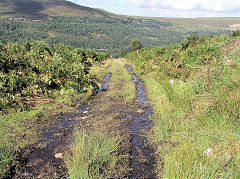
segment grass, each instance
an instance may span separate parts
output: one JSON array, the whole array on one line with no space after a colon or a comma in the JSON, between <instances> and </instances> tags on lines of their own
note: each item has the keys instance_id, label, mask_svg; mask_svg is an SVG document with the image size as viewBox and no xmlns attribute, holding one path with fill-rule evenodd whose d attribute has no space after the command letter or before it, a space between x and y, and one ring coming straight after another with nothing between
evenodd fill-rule
<instances>
[{"instance_id":1,"label":"grass","mask_svg":"<svg viewBox=\"0 0 240 179\"><path fill-rule=\"evenodd\" d=\"M113 177L109 174L112 172L112 168L116 169L117 163L122 159L118 157L117 152L120 144L121 138L118 136L111 137L107 136L103 132L95 131L91 133L87 133L87 132L83 130L81 131L77 131L75 141L72 147L71 154L66 161L67 165L69 169L70 179L84 179L89 178L87 179L100 178L108 178Z\"/></svg>"},{"instance_id":2,"label":"grass","mask_svg":"<svg viewBox=\"0 0 240 179\"><path fill-rule=\"evenodd\" d=\"M35 128L30 126L31 125L35 122L37 118L44 117L48 114L44 113L46 112L49 106L45 105L40 105L35 109L30 111L18 112L10 114L6 116L1 116L0 119L0 136L1 134L0 149L1 158L0 163L0 172L1 176L5 175L7 166L13 161L14 163L14 157L13 155L18 148L23 148L29 144L31 144L36 141L37 136L37 132Z\"/></svg>"},{"instance_id":3,"label":"grass","mask_svg":"<svg viewBox=\"0 0 240 179\"><path fill-rule=\"evenodd\" d=\"M164 173L163 178L239 178L240 174L239 167L239 154L240 140L238 123L240 118L235 114L239 113L239 93L236 87L233 93L238 96L229 99L229 92L224 92L218 88L213 94L207 94L199 96L193 93L193 82L170 85L168 80L159 82L150 76L144 78L146 85L154 106L155 116L154 139L156 143L162 143L158 147L158 152L164 156ZM203 152L209 148L213 148L214 156L210 158L203 156ZM162 161L158 160L158 170L162 171Z\"/></svg>"},{"instance_id":4,"label":"grass","mask_svg":"<svg viewBox=\"0 0 240 179\"><path fill-rule=\"evenodd\" d=\"M240 178L240 129L239 125L240 119L239 113L240 109L240 93L239 89L240 85L239 74L240 70L239 55L238 49L234 54L226 49L227 53L222 53L218 64L194 67L192 71L187 78L174 78L167 73L155 70L151 70L146 73L144 68L140 68L141 62L129 60L129 61L135 69L142 69L138 71L146 84L147 90L155 111L154 118L154 132L153 141L157 146L157 151L159 154L157 168L159 177L166 178ZM213 155L209 158L202 153L209 148L213 148ZM229 63L223 59L230 54L232 54L232 59ZM150 58L146 63L146 67L155 60ZM174 80L174 84L170 84L170 80ZM229 39L229 41L234 41L237 39ZM189 59L186 56L182 59Z\"/></svg>"}]
</instances>

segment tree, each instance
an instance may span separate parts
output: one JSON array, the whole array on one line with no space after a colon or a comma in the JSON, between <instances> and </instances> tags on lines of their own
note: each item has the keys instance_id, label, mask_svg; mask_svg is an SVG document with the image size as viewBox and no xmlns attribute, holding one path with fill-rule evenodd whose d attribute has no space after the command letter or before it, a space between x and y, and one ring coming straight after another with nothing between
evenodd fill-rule
<instances>
[{"instance_id":1,"label":"tree","mask_svg":"<svg viewBox=\"0 0 240 179\"><path fill-rule=\"evenodd\" d=\"M234 37L240 36L240 30L235 30L237 31L232 32L231 36Z\"/></svg>"},{"instance_id":2,"label":"tree","mask_svg":"<svg viewBox=\"0 0 240 179\"><path fill-rule=\"evenodd\" d=\"M128 53L127 50L124 49L120 51L119 56L122 58L124 58L127 54Z\"/></svg>"},{"instance_id":3,"label":"tree","mask_svg":"<svg viewBox=\"0 0 240 179\"><path fill-rule=\"evenodd\" d=\"M130 49L133 51L134 51L138 50L142 48L142 44L141 43L138 39L135 39L131 41L130 45Z\"/></svg>"},{"instance_id":4,"label":"tree","mask_svg":"<svg viewBox=\"0 0 240 179\"><path fill-rule=\"evenodd\" d=\"M182 50L185 50L189 47L195 46L199 39L198 35L197 37L197 32L196 32L192 33L192 34L187 36L184 40L181 45L182 45Z\"/></svg>"}]
</instances>

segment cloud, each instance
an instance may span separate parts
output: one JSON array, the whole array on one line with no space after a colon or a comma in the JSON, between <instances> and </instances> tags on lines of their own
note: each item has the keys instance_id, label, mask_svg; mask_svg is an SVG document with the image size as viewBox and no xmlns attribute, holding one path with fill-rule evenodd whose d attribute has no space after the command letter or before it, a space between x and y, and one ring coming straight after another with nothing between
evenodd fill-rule
<instances>
[{"instance_id":1,"label":"cloud","mask_svg":"<svg viewBox=\"0 0 240 179\"><path fill-rule=\"evenodd\" d=\"M140 7L141 8L148 8L163 9L182 10L189 10L202 11L221 12L234 12L240 9L240 1L238 0L127 0L128 2L136 5Z\"/></svg>"},{"instance_id":2,"label":"cloud","mask_svg":"<svg viewBox=\"0 0 240 179\"><path fill-rule=\"evenodd\" d=\"M240 0L68 0L77 3L81 5L85 5L91 7L103 8L104 9L114 13L131 15L144 16L167 17L240 17Z\"/></svg>"}]
</instances>

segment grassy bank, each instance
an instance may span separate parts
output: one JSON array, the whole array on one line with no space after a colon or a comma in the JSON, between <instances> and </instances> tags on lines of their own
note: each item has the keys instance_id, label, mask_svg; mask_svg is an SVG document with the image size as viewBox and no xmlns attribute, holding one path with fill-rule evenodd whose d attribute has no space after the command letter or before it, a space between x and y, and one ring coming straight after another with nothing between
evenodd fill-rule
<instances>
[{"instance_id":1,"label":"grassy bank","mask_svg":"<svg viewBox=\"0 0 240 179\"><path fill-rule=\"evenodd\" d=\"M240 119L239 113L240 107L240 94L239 90L240 84L239 75L240 69L239 52L239 38L233 38L224 36L199 38L195 36L190 36L186 40L180 44L175 44L164 47L153 49L143 49L139 53L133 52L126 57L145 81L149 97L154 107L155 114L154 117L154 131L153 142L156 144L159 155L158 162L158 171L160 177L167 178L240 178L240 172L239 164L240 160L239 156L240 138L239 133L240 129L239 125ZM203 152L210 148L214 151L205 156Z\"/></svg>"}]
</instances>

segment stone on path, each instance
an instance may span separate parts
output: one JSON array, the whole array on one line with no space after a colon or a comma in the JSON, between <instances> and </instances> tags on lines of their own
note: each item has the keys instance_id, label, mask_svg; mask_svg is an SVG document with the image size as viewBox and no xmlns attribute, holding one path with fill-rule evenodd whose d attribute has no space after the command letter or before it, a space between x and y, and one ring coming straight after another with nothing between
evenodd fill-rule
<instances>
[{"instance_id":1,"label":"stone on path","mask_svg":"<svg viewBox=\"0 0 240 179\"><path fill-rule=\"evenodd\" d=\"M55 158L58 160L62 160L63 158L63 153L57 153L56 155L55 153Z\"/></svg>"},{"instance_id":2,"label":"stone on path","mask_svg":"<svg viewBox=\"0 0 240 179\"><path fill-rule=\"evenodd\" d=\"M138 109L137 112L138 113L142 113L145 112L141 109Z\"/></svg>"},{"instance_id":3,"label":"stone on path","mask_svg":"<svg viewBox=\"0 0 240 179\"><path fill-rule=\"evenodd\" d=\"M172 86L174 84L174 80L170 80L169 84L170 83Z\"/></svg>"},{"instance_id":4,"label":"stone on path","mask_svg":"<svg viewBox=\"0 0 240 179\"><path fill-rule=\"evenodd\" d=\"M213 150L214 149L210 148L206 150L206 152L205 150L203 154L208 157L212 157L213 155Z\"/></svg>"},{"instance_id":5,"label":"stone on path","mask_svg":"<svg viewBox=\"0 0 240 179\"><path fill-rule=\"evenodd\" d=\"M85 117L81 117L82 120L88 119L88 116L83 116Z\"/></svg>"}]
</instances>

